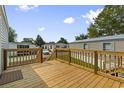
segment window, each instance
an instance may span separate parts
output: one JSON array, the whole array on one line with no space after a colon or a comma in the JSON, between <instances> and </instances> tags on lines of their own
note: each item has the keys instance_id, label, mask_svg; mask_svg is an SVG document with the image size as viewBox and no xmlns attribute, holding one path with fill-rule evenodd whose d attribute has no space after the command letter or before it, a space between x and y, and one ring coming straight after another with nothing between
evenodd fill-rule
<instances>
[{"instance_id":1,"label":"window","mask_svg":"<svg viewBox=\"0 0 124 93\"><path fill-rule=\"evenodd\" d=\"M60 46L58 45L56 45L56 48L60 48Z\"/></svg>"},{"instance_id":2,"label":"window","mask_svg":"<svg viewBox=\"0 0 124 93\"><path fill-rule=\"evenodd\" d=\"M29 48L29 45L17 45L17 48Z\"/></svg>"},{"instance_id":3,"label":"window","mask_svg":"<svg viewBox=\"0 0 124 93\"><path fill-rule=\"evenodd\" d=\"M103 43L103 50L112 50L112 44L110 43Z\"/></svg>"},{"instance_id":4,"label":"window","mask_svg":"<svg viewBox=\"0 0 124 93\"><path fill-rule=\"evenodd\" d=\"M45 46L45 49L47 49L47 46Z\"/></svg>"},{"instance_id":5,"label":"window","mask_svg":"<svg viewBox=\"0 0 124 93\"><path fill-rule=\"evenodd\" d=\"M84 45L84 49L88 49L88 44L85 43Z\"/></svg>"}]
</instances>

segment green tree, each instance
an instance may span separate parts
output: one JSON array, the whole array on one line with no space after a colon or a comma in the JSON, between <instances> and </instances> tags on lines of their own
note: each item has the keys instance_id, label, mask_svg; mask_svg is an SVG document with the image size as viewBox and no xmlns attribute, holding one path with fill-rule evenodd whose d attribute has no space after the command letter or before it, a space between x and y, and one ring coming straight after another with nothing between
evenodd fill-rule
<instances>
[{"instance_id":1,"label":"green tree","mask_svg":"<svg viewBox=\"0 0 124 93\"><path fill-rule=\"evenodd\" d=\"M8 34L9 42L15 42L17 37L17 34L16 34L14 29L10 27L9 28L9 33Z\"/></svg>"},{"instance_id":2,"label":"green tree","mask_svg":"<svg viewBox=\"0 0 124 93\"><path fill-rule=\"evenodd\" d=\"M61 37L59 41L56 43L63 43L67 44L69 42L67 40L62 37Z\"/></svg>"},{"instance_id":3,"label":"green tree","mask_svg":"<svg viewBox=\"0 0 124 93\"><path fill-rule=\"evenodd\" d=\"M99 36L106 36L118 34L123 34L124 32L124 28L123 30L124 26L124 6L122 5L106 5L103 10L98 16L95 20L94 18L95 21L93 25L94 25L92 29L91 25L92 26L91 24L88 29L89 29L88 32L89 34L93 34L94 32L97 33L96 37ZM94 31L90 31L93 29L95 29ZM94 35L93 37L95 37Z\"/></svg>"},{"instance_id":4,"label":"green tree","mask_svg":"<svg viewBox=\"0 0 124 93\"><path fill-rule=\"evenodd\" d=\"M81 40L86 39L89 37L87 35L81 34L79 36L75 36L76 41L77 40Z\"/></svg>"},{"instance_id":5,"label":"green tree","mask_svg":"<svg viewBox=\"0 0 124 93\"><path fill-rule=\"evenodd\" d=\"M90 24L90 27L88 29L88 38L94 38L100 36L97 34L99 34L96 29L94 25L92 24Z\"/></svg>"},{"instance_id":6,"label":"green tree","mask_svg":"<svg viewBox=\"0 0 124 93\"><path fill-rule=\"evenodd\" d=\"M45 45L45 42L40 35L37 35L37 37L35 41L35 43L36 45L41 47L44 43Z\"/></svg>"}]
</instances>

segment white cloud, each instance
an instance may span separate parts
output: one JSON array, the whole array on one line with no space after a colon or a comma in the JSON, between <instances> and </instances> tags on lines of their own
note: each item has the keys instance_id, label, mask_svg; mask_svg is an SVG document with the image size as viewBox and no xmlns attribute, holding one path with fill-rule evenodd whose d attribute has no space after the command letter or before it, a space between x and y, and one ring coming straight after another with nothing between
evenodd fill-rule
<instances>
[{"instance_id":1,"label":"white cloud","mask_svg":"<svg viewBox=\"0 0 124 93\"><path fill-rule=\"evenodd\" d=\"M95 11L91 10L87 13L81 16L86 20L86 22L87 24L94 23L94 18L98 18L97 17L99 14L100 13L102 12L103 8L102 9L98 9Z\"/></svg>"},{"instance_id":2,"label":"white cloud","mask_svg":"<svg viewBox=\"0 0 124 93\"><path fill-rule=\"evenodd\" d=\"M45 27L41 27L37 29L40 31L44 31L45 29Z\"/></svg>"},{"instance_id":3,"label":"white cloud","mask_svg":"<svg viewBox=\"0 0 124 93\"><path fill-rule=\"evenodd\" d=\"M17 9L18 10L20 10L24 12L31 10L38 7L38 5L19 5Z\"/></svg>"},{"instance_id":4,"label":"white cloud","mask_svg":"<svg viewBox=\"0 0 124 93\"><path fill-rule=\"evenodd\" d=\"M69 17L69 18L64 19L64 23L71 24L75 22L75 19L73 17Z\"/></svg>"}]
</instances>

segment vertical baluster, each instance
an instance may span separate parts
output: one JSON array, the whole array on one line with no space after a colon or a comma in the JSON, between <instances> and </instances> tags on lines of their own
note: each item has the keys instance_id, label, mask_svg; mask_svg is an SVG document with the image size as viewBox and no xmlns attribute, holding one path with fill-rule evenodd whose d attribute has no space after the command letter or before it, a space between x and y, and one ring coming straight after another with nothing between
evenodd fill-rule
<instances>
[{"instance_id":1,"label":"vertical baluster","mask_svg":"<svg viewBox=\"0 0 124 93\"><path fill-rule=\"evenodd\" d=\"M91 68L93 68L93 53L91 53Z\"/></svg>"},{"instance_id":2,"label":"vertical baluster","mask_svg":"<svg viewBox=\"0 0 124 93\"><path fill-rule=\"evenodd\" d=\"M12 66L11 57L11 51L8 51L9 57L8 55L9 59L8 57L9 61L8 59L9 65L10 66Z\"/></svg>"},{"instance_id":3,"label":"vertical baluster","mask_svg":"<svg viewBox=\"0 0 124 93\"><path fill-rule=\"evenodd\" d=\"M74 62L75 54L73 50L72 51L73 54L72 59L72 64Z\"/></svg>"},{"instance_id":4,"label":"vertical baluster","mask_svg":"<svg viewBox=\"0 0 124 93\"><path fill-rule=\"evenodd\" d=\"M86 56L86 55L87 54L85 50L85 67L87 67Z\"/></svg>"},{"instance_id":5,"label":"vertical baluster","mask_svg":"<svg viewBox=\"0 0 124 93\"><path fill-rule=\"evenodd\" d=\"M13 64L15 67L16 63L14 61L14 51L12 51L13 55Z\"/></svg>"},{"instance_id":6,"label":"vertical baluster","mask_svg":"<svg viewBox=\"0 0 124 93\"><path fill-rule=\"evenodd\" d=\"M34 62L36 62L36 56L35 58L36 52L34 49Z\"/></svg>"},{"instance_id":7,"label":"vertical baluster","mask_svg":"<svg viewBox=\"0 0 124 93\"><path fill-rule=\"evenodd\" d=\"M23 53L21 53L20 48L18 54L19 58L19 62L21 65L21 57Z\"/></svg>"},{"instance_id":8,"label":"vertical baluster","mask_svg":"<svg viewBox=\"0 0 124 93\"><path fill-rule=\"evenodd\" d=\"M30 52L30 59L31 63L33 63L32 60L32 49Z\"/></svg>"},{"instance_id":9,"label":"vertical baluster","mask_svg":"<svg viewBox=\"0 0 124 93\"><path fill-rule=\"evenodd\" d=\"M27 54L27 50L25 50L25 55L26 59L25 63L27 64L28 63Z\"/></svg>"},{"instance_id":10,"label":"vertical baluster","mask_svg":"<svg viewBox=\"0 0 124 93\"><path fill-rule=\"evenodd\" d=\"M117 75L116 71L117 73L116 64L117 58L115 54L114 57L114 69L115 67L114 72L116 78L116 73Z\"/></svg>"},{"instance_id":11,"label":"vertical baluster","mask_svg":"<svg viewBox=\"0 0 124 93\"><path fill-rule=\"evenodd\" d=\"M111 55L109 53L109 73L111 76Z\"/></svg>"},{"instance_id":12,"label":"vertical baluster","mask_svg":"<svg viewBox=\"0 0 124 93\"><path fill-rule=\"evenodd\" d=\"M79 61L81 61L80 56L80 51L78 51L78 55L79 63L79 66L81 62Z\"/></svg>"},{"instance_id":13,"label":"vertical baluster","mask_svg":"<svg viewBox=\"0 0 124 93\"><path fill-rule=\"evenodd\" d=\"M77 61L77 51L75 49L76 60L75 61L75 65L77 63L76 59Z\"/></svg>"},{"instance_id":14,"label":"vertical baluster","mask_svg":"<svg viewBox=\"0 0 124 93\"><path fill-rule=\"evenodd\" d=\"M88 68L90 68L90 58L89 60L90 56L90 52L88 50L87 56Z\"/></svg>"},{"instance_id":15,"label":"vertical baluster","mask_svg":"<svg viewBox=\"0 0 124 93\"><path fill-rule=\"evenodd\" d=\"M79 55L79 51L77 49L77 56L78 64L77 62L78 66L80 64Z\"/></svg>"},{"instance_id":16,"label":"vertical baluster","mask_svg":"<svg viewBox=\"0 0 124 93\"><path fill-rule=\"evenodd\" d=\"M15 58L17 65L19 65L18 60L17 51L19 50L16 50L15 53Z\"/></svg>"},{"instance_id":17,"label":"vertical baluster","mask_svg":"<svg viewBox=\"0 0 124 93\"><path fill-rule=\"evenodd\" d=\"M87 51L87 66L89 69L89 51Z\"/></svg>"},{"instance_id":18,"label":"vertical baluster","mask_svg":"<svg viewBox=\"0 0 124 93\"><path fill-rule=\"evenodd\" d=\"M82 55L83 59L82 58L83 64L84 67L84 51L82 51Z\"/></svg>"},{"instance_id":19,"label":"vertical baluster","mask_svg":"<svg viewBox=\"0 0 124 93\"><path fill-rule=\"evenodd\" d=\"M86 50L86 63L87 63L86 67L88 67L88 61L87 56L88 58L88 52Z\"/></svg>"},{"instance_id":20,"label":"vertical baluster","mask_svg":"<svg viewBox=\"0 0 124 93\"><path fill-rule=\"evenodd\" d=\"M104 54L104 71L106 74L106 54Z\"/></svg>"},{"instance_id":21,"label":"vertical baluster","mask_svg":"<svg viewBox=\"0 0 124 93\"><path fill-rule=\"evenodd\" d=\"M123 71L122 62L122 56L120 56L120 72L121 78L123 76L123 72L121 71Z\"/></svg>"},{"instance_id":22,"label":"vertical baluster","mask_svg":"<svg viewBox=\"0 0 124 93\"><path fill-rule=\"evenodd\" d=\"M77 59L76 56L76 50L75 53L75 59ZM76 63L76 60L74 60L74 63Z\"/></svg>"},{"instance_id":23,"label":"vertical baluster","mask_svg":"<svg viewBox=\"0 0 124 93\"><path fill-rule=\"evenodd\" d=\"M29 50L27 50L27 63L30 63L29 58ZM38 54L37 53L37 55L38 55Z\"/></svg>"},{"instance_id":24,"label":"vertical baluster","mask_svg":"<svg viewBox=\"0 0 124 93\"><path fill-rule=\"evenodd\" d=\"M101 65L105 62L102 62L102 54L100 54L100 72L102 72L102 70L104 67L103 68L104 64L103 66Z\"/></svg>"},{"instance_id":25,"label":"vertical baluster","mask_svg":"<svg viewBox=\"0 0 124 93\"><path fill-rule=\"evenodd\" d=\"M82 65L82 51L80 51L80 65Z\"/></svg>"},{"instance_id":26,"label":"vertical baluster","mask_svg":"<svg viewBox=\"0 0 124 93\"><path fill-rule=\"evenodd\" d=\"M74 61L75 55L73 50L72 52L73 53L72 60L72 64Z\"/></svg>"},{"instance_id":27,"label":"vertical baluster","mask_svg":"<svg viewBox=\"0 0 124 93\"><path fill-rule=\"evenodd\" d=\"M120 70L120 56L117 56L117 72L119 76Z\"/></svg>"},{"instance_id":28,"label":"vertical baluster","mask_svg":"<svg viewBox=\"0 0 124 93\"><path fill-rule=\"evenodd\" d=\"M21 59L22 57L22 61L20 61L20 64L25 64L26 63L25 60L26 60L25 55L25 50L20 51L22 52L21 57L22 55Z\"/></svg>"},{"instance_id":29,"label":"vertical baluster","mask_svg":"<svg viewBox=\"0 0 124 93\"><path fill-rule=\"evenodd\" d=\"M78 51L79 59L78 57L79 61L79 66L81 62L80 55L80 51Z\"/></svg>"}]
</instances>

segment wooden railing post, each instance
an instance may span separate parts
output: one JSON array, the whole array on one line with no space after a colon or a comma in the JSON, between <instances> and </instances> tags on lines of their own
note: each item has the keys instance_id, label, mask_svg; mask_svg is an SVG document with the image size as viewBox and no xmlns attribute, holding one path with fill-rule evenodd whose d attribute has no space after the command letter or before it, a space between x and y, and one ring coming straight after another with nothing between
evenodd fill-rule
<instances>
[{"instance_id":1,"label":"wooden railing post","mask_svg":"<svg viewBox=\"0 0 124 93\"><path fill-rule=\"evenodd\" d=\"M94 51L94 73L97 74L98 68L98 55L97 51Z\"/></svg>"},{"instance_id":2,"label":"wooden railing post","mask_svg":"<svg viewBox=\"0 0 124 93\"><path fill-rule=\"evenodd\" d=\"M71 50L69 48L69 65L71 62Z\"/></svg>"},{"instance_id":3,"label":"wooden railing post","mask_svg":"<svg viewBox=\"0 0 124 93\"><path fill-rule=\"evenodd\" d=\"M40 54L41 52L40 56L41 54L40 59L41 59L41 63L43 63L43 51L41 47L40 52L41 50Z\"/></svg>"},{"instance_id":4,"label":"wooden railing post","mask_svg":"<svg viewBox=\"0 0 124 93\"><path fill-rule=\"evenodd\" d=\"M8 69L7 68L7 52L4 48L4 70Z\"/></svg>"},{"instance_id":5,"label":"wooden railing post","mask_svg":"<svg viewBox=\"0 0 124 93\"><path fill-rule=\"evenodd\" d=\"M55 49L55 50L56 60L57 58L57 49Z\"/></svg>"}]
</instances>

